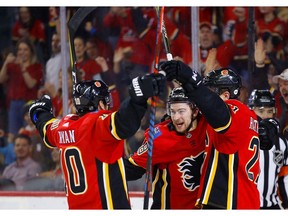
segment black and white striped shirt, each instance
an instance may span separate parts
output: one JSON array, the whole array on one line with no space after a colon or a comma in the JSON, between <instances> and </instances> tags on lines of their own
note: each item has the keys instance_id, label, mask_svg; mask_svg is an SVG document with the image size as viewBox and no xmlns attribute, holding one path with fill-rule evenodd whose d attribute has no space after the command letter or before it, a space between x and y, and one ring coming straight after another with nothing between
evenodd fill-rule
<instances>
[{"instance_id":1,"label":"black and white striped shirt","mask_svg":"<svg viewBox=\"0 0 288 216\"><path fill-rule=\"evenodd\" d=\"M288 193L288 176L284 176L284 181L278 182L278 175L280 171L282 166L288 166L288 147L286 138L279 137L279 142L276 143L269 151L265 150L260 150L260 174L258 182L258 189L260 193L260 206L266 208L277 205L282 206L277 192L278 188L287 195L283 197L283 205L288 203L287 199Z\"/></svg>"}]
</instances>

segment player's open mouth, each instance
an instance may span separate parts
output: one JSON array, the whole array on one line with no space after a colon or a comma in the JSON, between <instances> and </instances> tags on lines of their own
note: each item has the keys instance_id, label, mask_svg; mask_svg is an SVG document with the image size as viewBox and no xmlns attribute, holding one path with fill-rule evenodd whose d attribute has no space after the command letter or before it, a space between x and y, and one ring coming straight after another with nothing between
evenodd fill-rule
<instances>
[{"instance_id":1,"label":"player's open mouth","mask_svg":"<svg viewBox=\"0 0 288 216\"><path fill-rule=\"evenodd\" d=\"M177 128L178 127L181 127L185 124L183 123L176 123Z\"/></svg>"}]
</instances>

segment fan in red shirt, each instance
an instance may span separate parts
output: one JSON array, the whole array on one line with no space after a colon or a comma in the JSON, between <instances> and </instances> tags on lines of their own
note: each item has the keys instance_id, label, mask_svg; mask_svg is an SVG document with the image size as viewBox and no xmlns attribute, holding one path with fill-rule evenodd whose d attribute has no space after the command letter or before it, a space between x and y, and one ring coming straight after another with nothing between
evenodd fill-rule
<instances>
[{"instance_id":1,"label":"fan in red shirt","mask_svg":"<svg viewBox=\"0 0 288 216\"><path fill-rule=\"evenodd\" d=\"M8 54L3 65L1 69L0 76L0 83L5 84L7 96L6 98L7 102L8 114L8 125L9 139L11 143L13 139L13 136L17 134L19 130L23 125L23 113L21 112L25 103L30 100L34 100L37 96L37 92L41 84L43 76L43 69L42 65L38 62L36 53L35 48L31 40L27 38L21 38L16 45L17 51L15 56L12 52Z\"/></svg>"},{"instance_id":2,"label":"fan in red shirt","mask_svg":"<svg viewBox=\"0 0 288 216\"><path fill-rule=\"evenodd\" d=\"M78 114L70 114L60 119L56 119L52 113L52 104L49 96L45 95L39 100L33 103L29 110L30 117L32 121L36 126L45 144L49 147L58 147L61 151L61 163L67 189L67 196L69 209L131 209L125 175L124 165L122 158L124 150L124 140L134 134L140 126L141 121L147 109L147 98L154 96L158 96L163 93L166 82L165 77L160 74L151 74L140 77L134 78L130 87L130 97L123 102L119 110L115 112L108 110L110 105L111 97L108 87L105 83L99 80L87 81L83 81L76 84L73 94L73 102Z\"/></svg>"},{"instance_id":3,"label":"fan in red shirt","mask_svg":"<svg viewBox=\"0 0 288 216\"><path fill-rule=\"evenodd\" d=\"M196 205L204 209L260 209L260 198L257 183L260 171L259 164L259 149L258 122L256 114L245 105L239 101L235 99L239 96L241 84L240 76L229 68L225 68L211 71L203 80L199 73L195 71L180 61L168 61L161 65L161 69L166 72L168 81L175 79L182 84L183 88L187 91L187 95L189 99L193 100L208 122L205 154L205 158L201 175L199 194L199 199Z\"/></svg>"},{"instance_id":4,"label":"fan in red shirt","mask_svg":"<svg viewBox=\"0 0 288 216\"><path fill-rule=\"evenodd\" d=\"M127 58L131 63L145 67L145 66L149 68L153 60L152 54L154 49L150 50L149 49L145 41L141 39L142 30L144 29L139 30L136 23L137 19L133 18L138 15L136 14L141 12L140 8L115 7L114 7L111 7L109 12L105 16L103 20L103 26L111 30L112 31L116 31L120 29L120 34L118 38L115 50L120 48L130 50L127 53Z\"/></svg>"},{"instance_id":5,"label":"fan in red shirt","mask_svg":"<svg viewBox=\"0 0 288 216\"><path fill-rule=\"evenodd\" d=\"M175 87L172 91L168 99L168 109L169 119L155 126L154 133L152 162L153 170L153 201L151 209L194 209L197 198L200 181L200 172L204 158L206 121L200 113L194 103L190 101L181 87ZM127 180L134 180L140 178L146 172L147 154L148 149L147 145L149 132L149 128L145 134L145 138L142 145L129 159L124 161Z\"/></svg>"},{"instance_id":6,"label":"fan in red shirt","mask_svg":"<svg viewBox=\"0 0 288 216\"><path fill-rule=\"evenodd\" d=\"M34 42L40 42L44 43L46 38L45 35L45 29L44 25L42 21L34 18L30 8L28 7L20 7L19 10L19 20L16 21L12 29L12 37L13 41L17 42L20 38L25 37L27 37Z\"/></svg>"}]
</instances>

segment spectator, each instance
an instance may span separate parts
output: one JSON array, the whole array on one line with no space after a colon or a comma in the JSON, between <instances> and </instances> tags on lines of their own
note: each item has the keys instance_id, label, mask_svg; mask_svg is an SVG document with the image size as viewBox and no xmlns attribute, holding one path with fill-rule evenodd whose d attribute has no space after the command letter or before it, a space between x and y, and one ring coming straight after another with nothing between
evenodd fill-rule
<instances>
[{"instance_id":1,"label":"spectator","mask_svg":"<svg viewBox=\"0 0 288 216\"><path fill-rule=\"evenodd\" d=\"M40 20L35 18L29 7L19 7L19 18L14 25L12 29L12 39L15 45L22 38L29 38L34 44L36 48L35 49L38 57L41 63L45 63L44 51L45 53L46 46L45 41L46 43L45 28L44 23Z\"/></svg>"},{"instance_id":2,"label":"spectator","mask_svg":"<svg viewBox=\"0 0 288 216\"><path fill-rule=\"evenodd\" d=\"M48 148L43 148L43 141L40 136L38 131L35 126L31 120L29 116L29 109L30 105L35 101L31 100L26 103L22 109L23 109L23 114L25 122L25 126L21 128L20 129L18 133L19 134L24 134L30 137L31 141L32 150L31 154L31 158L41 165L41 169L42 171L46 171L50 169L52 164L51 154Z\"/></svg>"},{"instance_id":3,"label":"spectator","mask_svg":"<svg viewBox=\"0 0 288 216\"><path fill-rule=\"evenodd\" d=\"M51 46L52 52L51 56L48 60L46 64L45 71L45 83L44 85L48 83L54 85L56 90L57 89L60 87L59 84L59 72L62 67L62 59L60 42L60 38L59 34L55 33L54 33L52 37ZM68 48L67 50L67 54L66 59L68 65L70 61L69 59L69 55Z\"/></svg>"},{"instance_id":4,"label":"spectator","mask_svg":"<svg viewBox=\"0 0 288 216\"><path fill-rule=\"evenodd\" d=\"M276 101L280 100L281 94L278 89L278 85L273 82L273 76L275 76L278 74L274 64L270 63L266 64L266 58L267 58L265 45L263 40L260 38L258 38L255 44L254 58L255 60L255 70L252 74L252 83L251 87L257 89L269 89L273 96L275 97Z\"/></svg>"},{"instance_id":5,"label":"spectator","mask_svg":"<svg viewBox=\"0 0 288 216\"><path fill-rule=\"evenodd\" d=\"M19 129L24 125L23 112L22 112L24 104L29 100L33 100L37 98L37 92L41 84L43 75L43 68L41 64L37 62L37 57L33 43L28 39L23 38L18 41L17 46L17 52L15 57L13 53L8 54L4 63L1 69L0 76L0 83L6 84L7 99L8 109L8 141L12 142L14 135L18 133Z\"/></svg>"},{"instance_id":6,"label":"spectator","mask_svg":"<svg viewBox=\"0 0 288 216\"><path fill-rule=\"evenodd\" d=\"M205 65L204 65L208 57L209 51L213 48L217 49L216 50L216 59L220 67L227 67L231 62L234 56L235 51L236 47L234 43L230 40L228 40L223 43L222 43L216 47L214 43L213 36L213 29L211 24L207 22L204 22L199 25L199 34L200 54L201 68L201 72L202 74L206 70ZM224 51L227 54L223 55Z\"/></svg>"},{"instance_id":7,"label":"spectator","mask_svg":"<svg viewBox=\"0 0 288 216\"><path fill-rule=\"evenodd\" d=\"M279 121L280 125L280 132L285 134L287 129L288 121L288 69L286 69L279 75L273 76L273 78L272 79L274 83L278 85L279 91L281 95L280 97L276 97L275 100L277 112L276 115L276 119Z\"/></svg>"},{"instance_id":8,"label":"spectator","mask_svg":"<svg viewBox=\"0 0 288 216\"><path fill-rule=\"evenodd\" d=\"M103 21L105 27L111 29L120 29L120 32L115 49L116 50L122 49L124 54L124 58L121 62L121 69L125 76L126 74L126 79L131 79L140 75L143 75L148 72L152 63L153 59L151 56L151 51L144 40L140 39L140 35L147 25L146 20L145 21L143 29L142 27L143 25L142 20L138 21L138 14L142 18L141 14L141 9L139 8L115 7L111 7L109 11L104 18ZM119 72L114 69L115 73Z\"/></svg>"},{"instance_id":9,"label":"spectator","mask_svg":"<svg viewBox=\"0 0 288 216\"><path fill-rule=\"evenodd\" d=\"M108 43L100 42L102 41L93 40L91 38L86 41L86 53L88 57L88 58L94 60L101 68L101 73L93 77L102 80L108 85L112 96L113 105L114 106L110 108L114 111L118 110L118 109L120 105L120 98L118 90L116 87L115 77L115 73L111 70L112 66L112 60L111 62L112 56L112 54L110 57L110 48Z\"/></svg>"},{"instance_id":10,"label":"spectator","mask_svg":"<svg viewBox=\"0 0 288 216\"><path fill-rule=\"evenodd\" d=\"M80 80L92 80L95 78L100 78L100 74L102 71L102 70L101 66L96 63L95 60L88 58L86 51L86 43L84 38L80 36L76 36L74 39L75 52L77 60L76 68L82 73L82 79Z\"/></svg>"},{"instance_id":11,"label":"spectator","mask_svg":"<svg viewBox=\"0 0 288 216\"><path fill-rule=\"evenodd\" d=\"M51 150L52 159L53 161L53 168L47 171L39 173L39 176L32 178L25 183L24 190L37 191L64 191L65 187L64 179L62 173L60 159L60 153L59 149L55 148Z\"/></svg>"},{"instance_id":12,"label":"spectator","mask_svg":"<svg viewBox=\"0 0 288 216\"><path fill-rule=\"evenodd\" d=\"M106 61L110 69L111 68L113 67L113 52L114 52L111 46L108 42L103 41L100 39L91 37L87 39L86 44L86 51L87 55L89 58L94 60L99 56L103 57Z\"/></svg>"},{"instance_id":13,"label":"spectator","mask_svg":"<svg viewBox=\"0 0 288 216\"><path fill-rule=\"evenodd\" d=\"M250 95L248 107L252 110L254 110L257 115L262 119L259 124L260 152L260 173L257 185L258 189L260 192L260 205L261 209L277 209L288 208L288 175L282 176L278 176L282 168L288 168L288 148L287 141L282 134L279 134L279 123L274 118L276 113L275 100L269 90L258 90L254 89ZM284 199L281 201L279 194ZM270 130L266 131L268 127Z\"/></svg>"},{"instance_id":14,"label":"spectator","mask_svg":"<svg viewBox=\"0 0 288 216\"><path fill-rule=\"evenodd\" d=\"M14 143L12 142L8 142L6 137L5 134L4 130L1 130L0 128L0 135L2 144L0 148L0 155L2 155L3 159L2 165L0 169L0 173L2 173L5 167L7 166L16 160L16 156L14 150Z\"/></svg>"},{"instance_id":15,"label":"spectator","mask_svg":"<svg viewBox=\"0 0 288 216\"><path fill-rule=\"evenodd\" d=\"M4 169L2 176L4 178L12 180L14 182L16 186L16 190L23 190L24 185L27 180L34 177L40 173L41 169L40 165L31 158L31 150L32 152L31 140L29 136L22 134L18 134L15 138L14 150L16 155L16 161L11 164Z\"/></svg>"},{"instance_id":16,"label":"spectator","mask_svg":"<svg viewBox=\"0 0 288 216\"><path fill-rule=\"evenodd\" d=\"M270 32L271 34L275 34L275 36L279 37L280 40L283 40L283 36L285 35L285 25L283 21L277 16L277 8L275 7L269 7L263 6L265 7L258 7L260 13L257 20L256 25L256 31L257 35L261 37L265 32Z\"/></svg>"},{"instance_id":17,"label":"spectator","mask_svg":"<svg viewBox=\"0 0 288 216\"><path fill-rule=\"evenodd\" d=\"M38 97L40 98L45 94L49 95L51 98L54 110L54 115L58 118L64 117L63 116L63 106L62 87L62 78L63 74L61 68L59 73L58 71L58 78L57 80L59 88L57 89L56 90L55 85L48 82L45 85L38 93ZM69 66L67 72L67 78L68 96L68 113L76 113L76 111L74 107L72 102L73 84L71 68ZM77 80L81 79L81 75L77 72Z\"/></svg>"}]
</instances>

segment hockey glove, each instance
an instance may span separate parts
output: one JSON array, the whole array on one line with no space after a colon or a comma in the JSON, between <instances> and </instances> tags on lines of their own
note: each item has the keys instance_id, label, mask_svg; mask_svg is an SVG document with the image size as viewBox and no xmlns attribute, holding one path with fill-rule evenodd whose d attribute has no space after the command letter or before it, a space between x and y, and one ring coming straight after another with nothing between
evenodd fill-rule
<instances>
[{"instance_id":1,"label":"hockey glove","mask_svg":"<svg viewBox=\"0 0 288 216\"><path fill-rule=\"evenodd\" d=\"M278 141L279 137L279 128L280 128L279 124L275 119L271 118L266 118L268 119L264 119L259 122L259 130L260 148L262 150L270 150L277 141Z\"/></svg>"},{"instance_id":2,"label":"hockey glove","mask_svg":"<svg viewBox=\"0 0 288 216\"><path fill-rule=\"evenodd\" d=\"M29 109L29 114L32 121L36 126L36 124L39 118L40 113L50 113L52 116L53 117L52 103L50 97L48 95L44 95L40 98L42 99L37 100L34 102L32 104Z\"/></svg>"},{"instance_id":3,"label":"hockey glove","mask_svg":"<svg viewBox=\"0 0 288 216\"><path fill-rule=\"evenodd\" d=\"M190 92L199 87L202 83L202 78L199 73L193 70L187 65L185 64L181 61L171 60L172 61L167 61L163 63L160 65L160 69L166 72L166 76L168 81L173 81L171 80L175 79L181 83L183 88L188 92Z\"/></svg>"},{"instance_id":4,"label":"hockey glove","mask_svg":"<svg viewBox=\"0 0 288 216\"><path fill-rule=\"evenodd\" d=\"M137 77L132 80L132 83L129 88L129 93L132 100L138 103L142 104L146 103L148 98L154 96L160 96L164 93L166 84L166 77L163 75L159 73L160 74L151 74L145 75L141 77Z\"/></svg>"}]
</instances>

